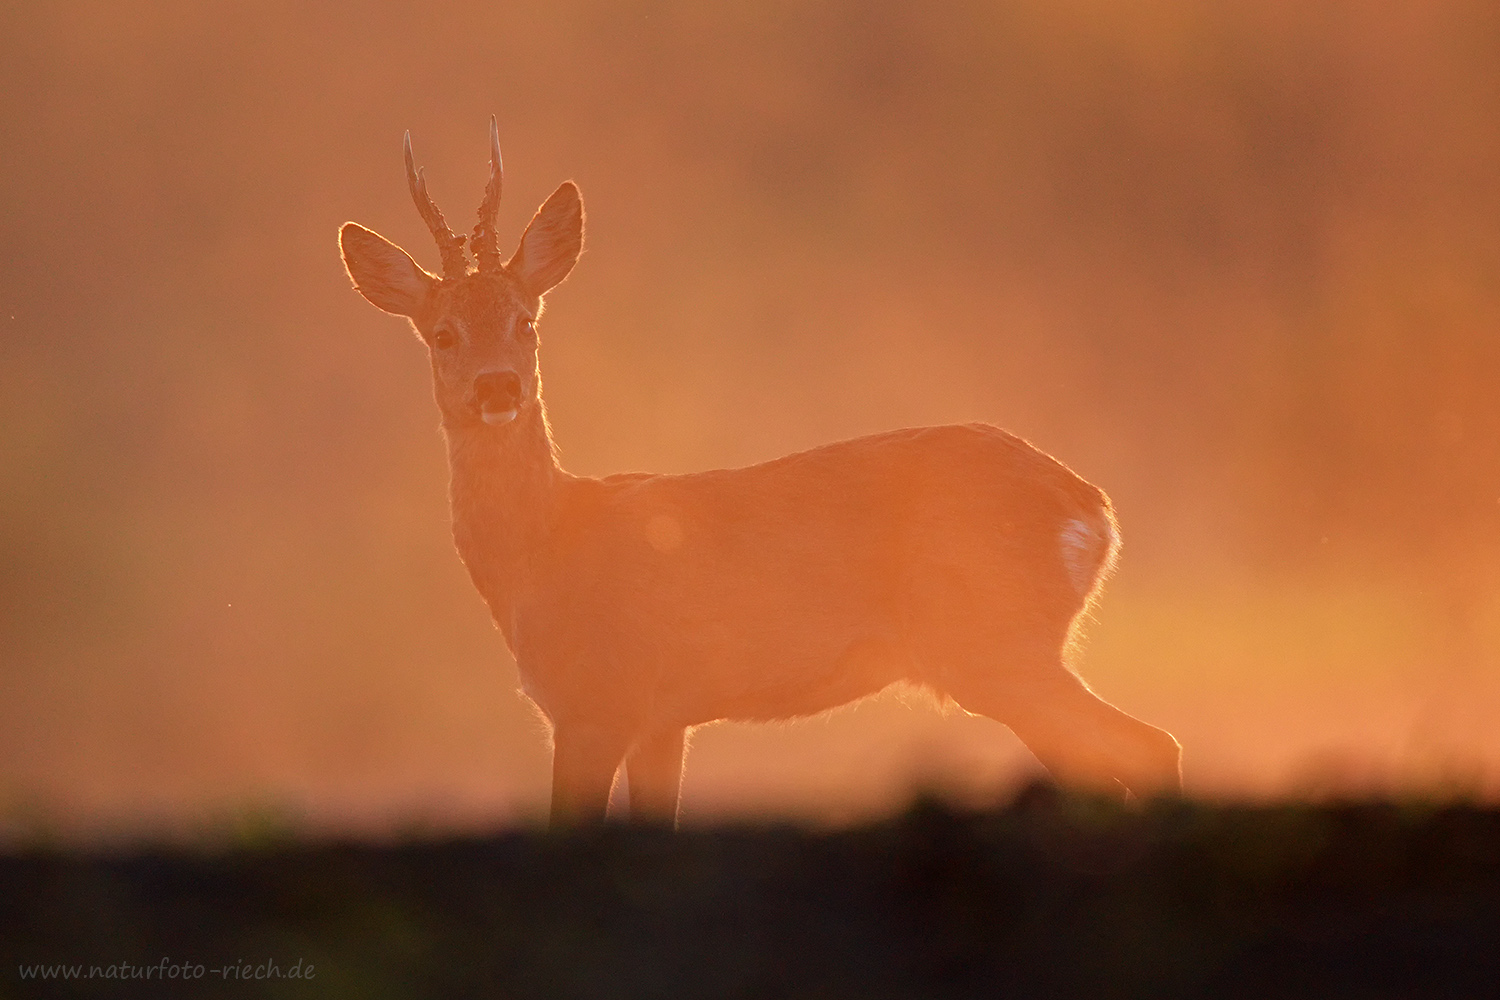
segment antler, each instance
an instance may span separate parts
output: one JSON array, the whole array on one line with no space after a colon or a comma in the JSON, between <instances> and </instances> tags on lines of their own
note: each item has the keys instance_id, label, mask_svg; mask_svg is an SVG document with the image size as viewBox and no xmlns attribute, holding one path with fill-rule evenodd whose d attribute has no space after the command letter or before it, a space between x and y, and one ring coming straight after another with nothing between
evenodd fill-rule
<instances>
[{"instance_id":1,"label":"antler","mask_svg":"<svg viewBox=\"0 0 1500 1000\"><path fill-rule=\"evenodd\" d=\"M410 134L407 130L404 139L404 148L407 177L413 199L420 214L435 238L441 255L445 278L461 277L468 272L468 264L464 252L465 238L454 233L449 229L440 211L426 190L424 173L416 168L413 155Z\"/></svg>"},{"instance_id":2,"label":"antler","mask_svg":"<svg viewBox=\"0 0 1500 1000\"><path fill-rule=\"evenodd\" d=\"M496 222L502 187L503 171L496 118L492 114L490 124L491 170L484 197L478 210L479 222L474 228L469 244L480 271L499 270L501 262L496 229Z\"/></svg>"}]
</instances>

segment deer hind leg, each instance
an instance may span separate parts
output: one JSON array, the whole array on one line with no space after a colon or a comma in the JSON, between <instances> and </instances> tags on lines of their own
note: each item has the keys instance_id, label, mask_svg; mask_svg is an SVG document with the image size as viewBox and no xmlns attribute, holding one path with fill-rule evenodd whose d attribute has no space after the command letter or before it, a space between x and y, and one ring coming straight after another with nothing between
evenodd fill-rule
<instances>
[{"instance_id":1,"label":"deer hind leg","mask_svg":"<svg viewBox=\"0 0 1500 1000\"><path fill-rule=\"evenodd\" d=\"M602 823L606 819L610 796L619 768L629 744L629 738L612 729L577 723L555 725L553 733L553 774L550 821L552 828Z\"/></svg>"},{"instance_id":2,"label":"deer hind leg","mask_svg":"<svg viewBox=\"0 0 1500 1000\"><path fill-rule=\"evenodd\" d=\"M677 821L686 742L686 729L679 727L651 732L637 744L627 759L630 812L632 820L646 820L675 826Z\"/></svg>"},{"instance_id":3,"label":"deer hind leg","mask_svg":"<svg viewBox=\"0 0 1500 1000\"><path fill-rule=\"evenodd\" d=\"M1097 696L1064 664L1060 651L1023 656L1001 669L948 678L948 693L965 710L993 718L1007 725L1060 784L1115 794L1121 784L1138 798L1181 792L1180 747L1171 734L1133 718Z\"/></svg>"}]
</instances>

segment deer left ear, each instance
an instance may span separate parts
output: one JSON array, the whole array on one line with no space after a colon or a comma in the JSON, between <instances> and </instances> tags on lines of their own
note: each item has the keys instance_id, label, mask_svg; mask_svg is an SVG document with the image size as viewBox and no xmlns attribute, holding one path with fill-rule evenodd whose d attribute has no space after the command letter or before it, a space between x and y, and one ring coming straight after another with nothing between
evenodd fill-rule
<instances>
[{"instance_id":1,"label":"deer left ear","mask_svg":"<svg viewBox=\"0 0 1500 1000\"><path fill-rule=\"evenodd\" d=\"M341 226L339 237L341 252L346 269L356 288L369 302L386 312L411 318L420 313L429 293L438 284L438 279L421 268L404 250L372 231L351 222Z\"/></svg>"},{"instance_id":2,"label":"deer left ear","mask_svg":"<svg viewBox=\"0 0 1500 1000\"><path fill-rule=\"evenodd\" d=\"M584 215L580 192L572 182L565 182L546 201L528 225L515 254L505 266L533 294L539 297L562 281L576 264L582 248Z\"/></svg>"}]
</instances>

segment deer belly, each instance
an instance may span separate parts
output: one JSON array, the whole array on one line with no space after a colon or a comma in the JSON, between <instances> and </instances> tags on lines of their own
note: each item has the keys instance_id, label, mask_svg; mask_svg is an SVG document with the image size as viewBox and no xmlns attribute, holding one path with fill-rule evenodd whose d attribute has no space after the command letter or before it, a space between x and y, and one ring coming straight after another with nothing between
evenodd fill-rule
<instances>
[{"instance_id":1,"label":"deer belly","mask_svg":"<svg viewBox=\"0 0 1500 1000\"><path fill-rule=\"evenodd\" d=\"M549 719L553 718L552 712L548 707L547 700L541 687L529 672L518 664L518 671L521 689L528 699Z\"/></svg>"},{"instance_id":2,"label":"deer belly","mask_svg":"<svg viewBox=\"0 0 1500 1000\"><path fill-rule=\"evenodd\" d=\"M746 721L770 721L816 714L877 692L907 675L909 660L899 642L883 636L816 635L772 636L745 634L734 646L712 646L683 650L684 655L664 665L653 701L661 708L691 724L724 719Z\"/></svg>"}]
</instances>

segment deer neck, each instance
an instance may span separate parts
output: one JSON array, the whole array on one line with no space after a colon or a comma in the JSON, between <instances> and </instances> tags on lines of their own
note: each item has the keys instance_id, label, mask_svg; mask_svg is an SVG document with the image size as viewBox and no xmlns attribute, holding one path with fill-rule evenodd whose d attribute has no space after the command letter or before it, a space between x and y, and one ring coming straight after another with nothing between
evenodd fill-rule
<instances>
[{"instance_id":1,"label":"deer neck","mask_svg":"<svg viewBox=\"0 0 1500 1000\"><path fill-rule=\"evenodd\" d=\"M510 638L510 613L530 555L544 543L552 523L558 485L566 475L557 464L547 423L541 405L525 407L512 424L499 429L483 426L447 430L451 473L450 496L455 544L473 580L503 632Z\"/></svg>"}]
</instances>

